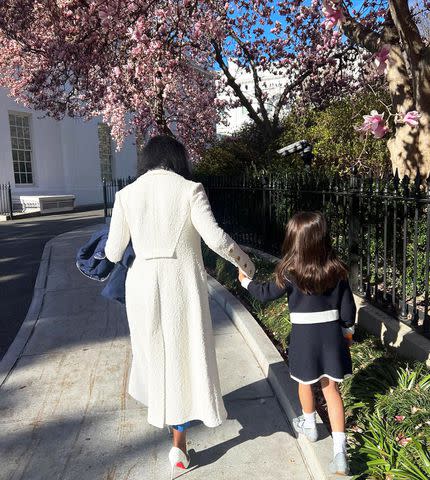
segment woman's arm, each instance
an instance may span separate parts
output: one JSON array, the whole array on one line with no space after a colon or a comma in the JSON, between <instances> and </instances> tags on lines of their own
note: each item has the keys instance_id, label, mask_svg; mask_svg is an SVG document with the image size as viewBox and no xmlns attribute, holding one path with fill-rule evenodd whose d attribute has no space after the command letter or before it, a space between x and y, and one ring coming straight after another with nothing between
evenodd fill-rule
<instances>
[{"instance_id":1,"label":"woman's arm","mask_svg":"<svg viewBox=\"0 0 430 480\"><path fill-rule=\"evenodd\" d=\"M119 191L116 194L109 231L109 235L106 243L105 250L106 257L112 262L116 263L121 260L130 240L130 233L128 224L125 215Z\"/></svg>"},{"instance_id":2,"label":"woman's arm","mask_svg":"<svg viewBox=\"0 0 430 480\"><path fill-rule=\"evenodd\" d=\"M234 240L220 228L215 219L210 206L206 193L202 184L196 184L191 196L191 219L194 226L209 248L242 270L250 279L254 275L255 267L247 254L243 252Z\"/></svg>"}]
</instances>

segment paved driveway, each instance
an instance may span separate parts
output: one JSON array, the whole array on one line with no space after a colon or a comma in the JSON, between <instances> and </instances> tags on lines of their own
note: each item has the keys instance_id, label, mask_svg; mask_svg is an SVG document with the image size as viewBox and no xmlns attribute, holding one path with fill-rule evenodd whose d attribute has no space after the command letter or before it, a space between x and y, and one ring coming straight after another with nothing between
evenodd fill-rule
<instances>
[{"instance_id":1,"label":"paved driveway","mask_svg":"<svg viewBox=\"0 0 430 480\"><path fill-rule=\"evenodd\" d=\"M1 457L0 480L167 480L169 476L168 454L171 442L167 430L151 427L146 421L146 409L126 394L131 353L127 323L124 308L100 296L101 285L80 275L74 264L74 251L91 232L69 232L51 242L47 276L39 292L43 299L37 321L27 344L12 364L12 369L0 389L0 447ZM219 427L211 430L198 423L190 431L189 436L192 464L190 471L177 473L182 480L311 480L310 475L300 449L277 399L252 352L239 332L216 302L211 301L211 305L222 391L230 418Z\"/></svg>"},{"instance_id":2,"label":"paved driveway","mask_svg":"<svg viewBox=\"0 0 430 480\"><path fill-rule=\"evenodd\" d=\"M0 359L2 358L15 337L27 313L33 294L33 289L44 245L50 239L62 233L103 222L103 210L94 210L93 211L75 212L66 214L43 216L5 222L0 222Z\"/></svg>"}]
</instances>

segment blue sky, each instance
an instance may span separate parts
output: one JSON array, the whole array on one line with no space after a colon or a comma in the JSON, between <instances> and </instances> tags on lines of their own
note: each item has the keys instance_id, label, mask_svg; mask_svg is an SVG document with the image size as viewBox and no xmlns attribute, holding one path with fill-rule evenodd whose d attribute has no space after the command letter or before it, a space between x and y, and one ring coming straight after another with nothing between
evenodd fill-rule
<instances>
[{"instance_id":1,"label":"blue sky","mask_svg":"<svg viewBox=\"0 0 430 480\"><path fill-rule=\"evenodd\" d=\"M363 4L363 0L353 0L353 8L357 10L359 10ZM268 26L267 27L263 29L265 30L267 37L269 38L273 36L274 35L270 33L270 31L272 27ZM273 17L273 21L279 20L282 24L283 20L283 16L275 14ZM304 5L308 6L311 4L311 0L304 1ZM275 0L273 5L276 5L277 1Z\"/></svg>"}]
</instances>

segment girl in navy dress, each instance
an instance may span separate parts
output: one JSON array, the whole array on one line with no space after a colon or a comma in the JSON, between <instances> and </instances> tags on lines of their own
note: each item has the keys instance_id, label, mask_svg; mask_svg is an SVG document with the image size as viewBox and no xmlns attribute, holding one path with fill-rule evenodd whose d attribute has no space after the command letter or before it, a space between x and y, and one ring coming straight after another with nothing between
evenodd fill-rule
<instances>
[{"instance_id":1,"label":"girl in navy dress","mask_svg":"<svg viewBox=\"0 0 430 480\"><path fill-rule=\"evenodd\" d=\"M276 280L263 283L251 281L240 271L239 278L243 287L248 289L251 295L262 302L267 302L287 295L292 329L289 348L289 365L292 378L298 382L298 389L303 415L293 420L294 429L314 442L318 437L316 422L315 401L311 385L320 381L327 404L332 431L334 450L333 460L329 467L332 473L348 474L349 468L346 453L345 421L343 404L338 385L344 378L352 373L352 368L349 344L355 321L356 309L348 278L347 268L338 258L332 247L325 217L320 212L300 212L293 216L287 225L285 238L282 249L283 257L276 269Z\"/></svg>"}]
</instances>

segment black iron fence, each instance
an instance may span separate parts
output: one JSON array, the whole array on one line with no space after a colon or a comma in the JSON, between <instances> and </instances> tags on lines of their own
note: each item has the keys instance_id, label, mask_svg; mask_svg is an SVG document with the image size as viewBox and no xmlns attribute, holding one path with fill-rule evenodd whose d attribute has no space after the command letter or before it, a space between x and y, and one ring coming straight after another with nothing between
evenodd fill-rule
<instances>
[{"instance_id":1,"label":"black iron fence","mask_svg":"<svg viewBox=\"0 0 430 480\"><path fill-rule=\"evenodd\" d=\"M12 219L13 217L13 207L12 198L11 187L10 183L4 183L0 185L0 215L5 215Z\"/></svg>"},{"instance_id":2,"label":"black iron fence","mask_svg":"<svg viewBox=\"0 0 430 480\"><path fill-rule=\"evenodd\" d=\"M112 212L112 208L114 203L115 197L116 192L120 190L125 186L133 182L135 178L130 177L126 178L121 178L110 180L103 179L103 188L104 210L104 217L110 217Z\"/></svg>"},{"instance_id":3,"label":"black iron fence","mask_svg":"<svg viewBox=\"0 0 430 480\"><path fill-rule=\"evenodd\" d=\"M430 338L429 295L430 234L430 177L423 185L419 176L412 184L407 176L400 180L397 175L385 178L365 178L354 175L342 178L327 177L319 171L279 176L247 174L239 177L223 176L200 178L206 189L215 215L220 225L239 242L279 255L286 223L293 214L300 210L319 210L325 213L329 222L334 245L341 256L350 266L352 288L383 310L409 324ZM105 200L105 214L109 216L115 191L131 181L127 179L104 184Z\"/></svg>"}]
</instances>

